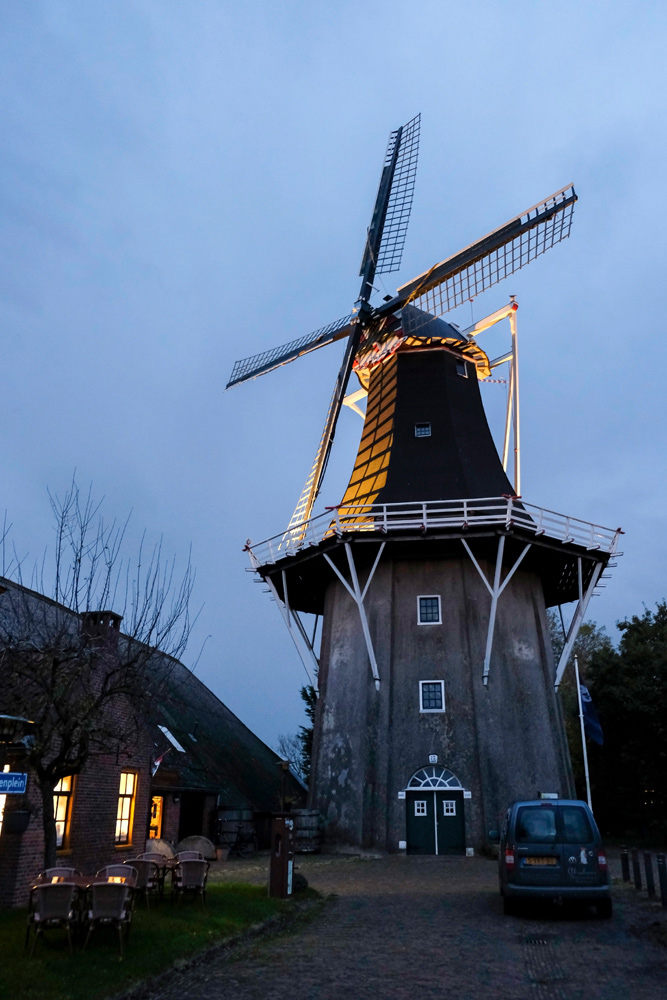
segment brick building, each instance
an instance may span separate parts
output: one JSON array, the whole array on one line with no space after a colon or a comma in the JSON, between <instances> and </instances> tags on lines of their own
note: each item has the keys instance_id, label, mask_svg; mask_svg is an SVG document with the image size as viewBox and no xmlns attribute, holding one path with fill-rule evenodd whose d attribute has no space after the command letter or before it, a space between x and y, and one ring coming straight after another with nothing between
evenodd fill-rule
<instances>
[{"instance_id":1,"label":"brick building","mask_svg":"<svg viewBox=\"0 0 667 1000\"><path fill-rule=\"evenodd\" d=\"M238 815L252 818L261 837L266 832L270 815L287 803L302 805L306 794L297 779L280 769L280 758L245 726L193 673L177 660L162 654L152 654L141 663L150 697L134 699L122 694L106 707L106 745L95 749L79 773L64 776L56 787L53 799L57 838L57 862L91 872L108 863L131 857L144 850L148 837L161 837L176 845L183 837L199 833L215 841L219 818ZM43 868L44 842L41 792L25 761L26 740L32 738L30 722L9 719L17 710L0 687L0 716L8 720L3 731L0 725L0 771L29 772L25 795L0 795L0 907L24 904L30 879ZM22 605L39 610L42 621L56 614L72 619L72 627L93 637L99 670L112 670L117 646L127 640L120 631L120 616L100 611L85 620L38 593L0 579L0 618L7 620L12 597L19 595ZM11 682L11 657L3 659L3 682ZM19 833L22 817L27 826Z\"/></svg>"}]
</instances>

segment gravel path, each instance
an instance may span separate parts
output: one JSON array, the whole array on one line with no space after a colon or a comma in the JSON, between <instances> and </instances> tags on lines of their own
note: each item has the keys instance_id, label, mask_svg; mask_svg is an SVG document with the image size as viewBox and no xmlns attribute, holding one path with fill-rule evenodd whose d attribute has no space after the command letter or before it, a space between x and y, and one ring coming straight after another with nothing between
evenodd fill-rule
<instances>
[{"instance_id":1,"label":"gravel path","mask_svg":"<svg viewBox=\"0 0 667 1000\"><path fill-rule=\"evenodd\" d=\"M616 913L612 921L599 921L591 914L566 914L548 907L517 918L503 917L495 863L482 858L391 857L368 859L323 856L298 858L299 868L313 887L329 897L318 917L280 936L257 942L233 957L221 955L177 974L151 994L153 1000L337 1000L410 1000L445 996L459 1000L664 1000L667 996L667 949L631 932L634 921L651 919L626 886L615 890ZM251 862L232 862L211 872L215 880L266 882L267 859L260 857Z\"/></svg>"}]
</instances>

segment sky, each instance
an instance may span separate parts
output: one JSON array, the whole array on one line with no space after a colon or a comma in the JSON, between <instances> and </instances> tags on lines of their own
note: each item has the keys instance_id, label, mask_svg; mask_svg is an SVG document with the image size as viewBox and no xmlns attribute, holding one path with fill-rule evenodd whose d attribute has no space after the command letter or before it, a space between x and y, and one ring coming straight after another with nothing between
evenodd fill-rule
<instances>
[{"instance_id":1,"label":"sky","mask_svg":"<svg viewBox=\"0 0 667 1000\"><path fill-rule=\"evenodd\" d=\"M234 360L295 339L350 312L358 291L358 270L389 133L421 111L422 136L413 210L401 270L376 282L382 296L572 181L579 196L570 239L447 318L466 326L517 297L521 368L522 495L536 505L624 531L622 560L587 615L618 636L615 623L667 597L664 573L667 506L664 302L667 8L664 3L501 0L340 0L336 3L205 0L8 0L0 6L0 308L2 329L0 499L26 567L54 544L47 489L62 495L73 476L102 499L106 516L131 519L126 541L131 555L144 530L184 567L190 550L197 575L192 606L201 610L184 661L269 745L305 721L299 689L307 679L275 605L253 580L242 545L278 533L286 527L312 463L343 348L335 344L248 384L224 391ZM327 505L340 501L356 451L362 420L345 408L321 499ZM481 387L493 431L500 434L506 387ZM510 338L505 324L479 341L494 356Z\"/></svg>"}]
</instances>

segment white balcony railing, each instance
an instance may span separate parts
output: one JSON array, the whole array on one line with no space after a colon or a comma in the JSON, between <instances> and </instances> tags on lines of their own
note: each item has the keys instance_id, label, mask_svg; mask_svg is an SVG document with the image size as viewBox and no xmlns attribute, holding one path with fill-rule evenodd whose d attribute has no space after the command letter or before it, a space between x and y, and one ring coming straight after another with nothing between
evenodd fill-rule
<instances>
[{"instance_id":1,"label":"white balcony railing","mask_svg":"<svg viewBox=\"0 0 667 1000\"><path fill-rule=\"evenodd\" d=\"M452 530L488 526L518 527L538 537L544 536L562 543L570 543L612 555L616 552L621 529L613 530L532 505L521 499L501 497L415 503L369 504L339 506L264 541L247 545L254 567L271 564L318 544L326 537L363 532L374 532L386 535L407 531Z\"/></svg>"}]
</instances>

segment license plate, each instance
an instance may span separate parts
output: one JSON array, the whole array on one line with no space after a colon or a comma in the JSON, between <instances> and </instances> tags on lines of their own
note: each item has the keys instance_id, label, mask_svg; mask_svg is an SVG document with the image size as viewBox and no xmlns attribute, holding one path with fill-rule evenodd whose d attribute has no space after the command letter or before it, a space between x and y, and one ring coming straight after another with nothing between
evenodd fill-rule
<instances>
[{"instance_id":1,"label":"license plate","mask_svg":"<svg viewBox=\"0 0 667 1000\"><path fill-rule=\"evenodd\" d=\"M532 866L557 865L558 859L552 856L546 856L542 857L529 857L525 858L525 864Z\"/></svg>"}]
</instances>

